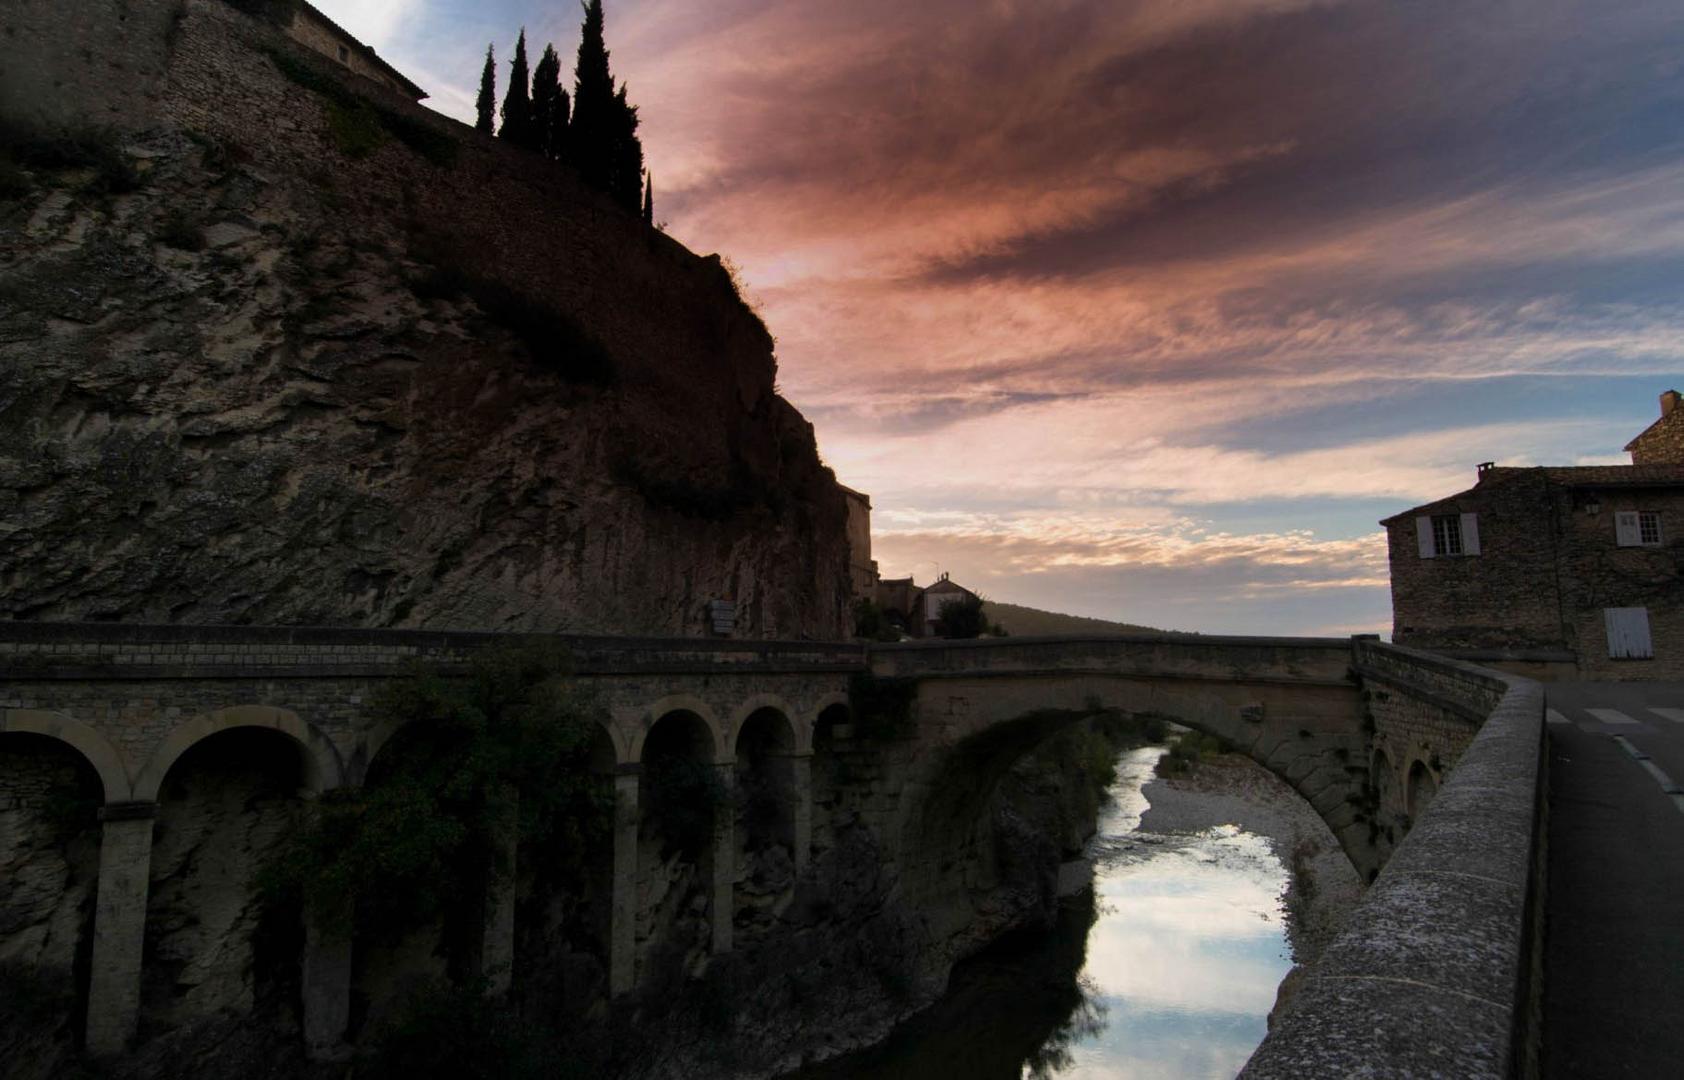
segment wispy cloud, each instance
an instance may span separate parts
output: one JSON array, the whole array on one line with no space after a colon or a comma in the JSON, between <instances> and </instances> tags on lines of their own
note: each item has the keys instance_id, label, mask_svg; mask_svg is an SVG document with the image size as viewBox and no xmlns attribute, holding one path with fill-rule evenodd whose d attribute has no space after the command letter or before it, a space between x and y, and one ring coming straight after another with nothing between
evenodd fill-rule
<instances>
[{"instance_id":1,"label":"wispy cloud","mask_svg":"<svg viewBox=\"0 0 1684 1080\"><path fill-rule=\"evenodd\" d=\"M1610 460L1658 392L1684 372L1684 26L1673 0L1496 0L1326 0L856 0L609 0L613 63L641 107L659 214L679 239L739 261L777 339L783 388L817 423L822 447L845 481L874 493L884 566L958 569L1020 600L1145 621L1141 607L1181 626L1320 629L1384 622L1384 562L1371 531L1377 502L1397 508L1467 485L1472 463ZM423 80L444 110L466 118L487 37L505 60L516 27L572 56L578 15L530 0L321 0L323 6ZM1297 508L1285 527L1247 510L1274 499ZM1616 375L1634 396L1630 406L1597 389Z\"/></svg>"}]
</instances>

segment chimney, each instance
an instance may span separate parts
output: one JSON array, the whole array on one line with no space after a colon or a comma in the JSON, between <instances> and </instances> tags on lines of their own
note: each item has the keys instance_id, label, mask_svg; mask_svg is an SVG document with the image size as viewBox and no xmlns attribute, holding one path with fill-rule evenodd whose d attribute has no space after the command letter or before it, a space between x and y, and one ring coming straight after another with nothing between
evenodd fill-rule
<instances>
[{"instance_id":1,"label":"chimney","mask_svg":"<svg viewBox=\"0 0 1684 1080\"><path fill-rule=\"evenodd\" d=\"M1671 414L1676 406L1680 403L1680 393L1676 390L1669 390L1662 393L1659 397L1662 418Z\"/></svg>"}]
</instances>

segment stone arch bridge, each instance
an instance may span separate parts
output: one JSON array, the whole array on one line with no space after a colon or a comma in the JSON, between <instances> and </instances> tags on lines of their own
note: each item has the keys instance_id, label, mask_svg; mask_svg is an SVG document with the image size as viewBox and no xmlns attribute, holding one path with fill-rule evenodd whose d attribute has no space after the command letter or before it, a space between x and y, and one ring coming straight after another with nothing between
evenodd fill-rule
<instances>
[{"instance_id":1,"label":"stone arch bridge","mask_svg":"<svg viewBox=\"0 0 1684 1080\"><path fill-rule=\"evenodd\" d=\"M1292 784L1326 820L1360 870L1373 871L1389 852L1389 821L1407 822L1401 792L1420 802L1471 737L1483 713L1364 660L1367 641L1164 635L926 643L867 647L853 644L551 637L571 652L575 678L601 714L597 758L615 805L603 962L609 993L632 991L651 962L653 913L671 892L640 811L644 766L662 753L682 753L716 770L724 784L773 793L778 813L758 822L730 812L714 815L711 848L693 869L706 900L707 949L728 952L736 936L758 932L752 912L787 897L843 809L874 833L913 911L952 888L956 859L973 847L992 785L1017 758L1058 730L1101 709L1158 715L1225 738ZM155 833L170 807L171 781L207 748L247 740L259 759L288 743L297 752L286 776L300 800L363 782L397 730L370 717L370 696L413 662L459 671L477 652L511 640L507 635L412 631L9 623L0 625L0 752L51 747L76 761L101 805L89 962L85 977L86 1046L95 1053L116 1052L132 1038L143 1013ZM307 912L301 974L305 1037L313 1053L330 1053L347 1032L356 944ZM868 733L850 712L850 683L857 675L893 681L913 698L908 723L890 734ZM494 987L507 986L514 957L514 901L489 902L479 963ZM788 872L768 886L749 862L771 846L788 853ZM3 770L15 758L0 756L0 813L19 810L28 798ZM854 763L845 786L836 762Z\"/></svg>"}]
</instances>

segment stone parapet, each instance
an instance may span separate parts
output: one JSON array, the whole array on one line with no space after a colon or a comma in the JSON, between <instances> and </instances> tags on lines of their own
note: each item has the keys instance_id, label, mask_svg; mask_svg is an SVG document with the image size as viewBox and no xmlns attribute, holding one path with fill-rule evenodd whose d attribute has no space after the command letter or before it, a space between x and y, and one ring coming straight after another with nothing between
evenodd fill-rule
<instances>
[{"instance_id":1,"label":"stone parapet","mask_svg":"<svg viewBox=\"0 0 1684 1080\"><path fill-rule=\"evenodd\" d=\"M847 643L690 639L315 627L260 627L24 622L0 622L0 680L70 680L125 678L161 678L385 676L414 661L446 667L464 663L483 649L531 644L565 649L577 675L707 672L716 670L849 671L865 669L864 647Z\"/></svg>"},{"instance_id":2,"label":"stone parapet","mask_svg":"<svg viewBox=\"0 0 1684 1080\"><path fill-rule=\"evenodd\" d=\"M1411 684L1474 708L1499 697L1427 810L1421 814L1343 930L1311 969L1277 1024L1240 1075L1250 1078L1362 1075L1496 1077L1535 1072L1534 1035L1536 888L1544 858L1541 824L1545 771L1542 687L1530 680L1377 642L1358 642L1359 667L1387 674L1396 694L1407 694Z\"/></svg>"}]
</instances>

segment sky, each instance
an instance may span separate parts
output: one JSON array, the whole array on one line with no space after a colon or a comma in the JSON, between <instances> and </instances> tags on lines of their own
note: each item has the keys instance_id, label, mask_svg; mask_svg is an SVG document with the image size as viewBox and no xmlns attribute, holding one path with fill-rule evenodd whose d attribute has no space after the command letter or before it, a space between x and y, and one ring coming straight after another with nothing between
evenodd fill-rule
<instances>
[{"instance_id":1,"label":"sky","mask_svg":"<svg viewBox=\"0 0 1684 1080\"><path fill-rule=\"evenodd\" d=\"M1622 446L1658 416L1658 393L1684 384L1684 23L1676 0L835 0L606 0L611 65L639 109L659 222L692 249L733 259L777 342L781 391L814 422L824 460L873 501L874 553L885 576L951 577L993 599L1152 626L1220 633L1328 634L1390 631L1386 551L1379 518L1472 485L1476 464L1623 464ZM535 53L553 40L569 81L580 21L578 4L512 0L313 0L431 92L430 106L470 121L486 43L496 43L501 87L520 27Z\"/></svg>"}]
</instances>

